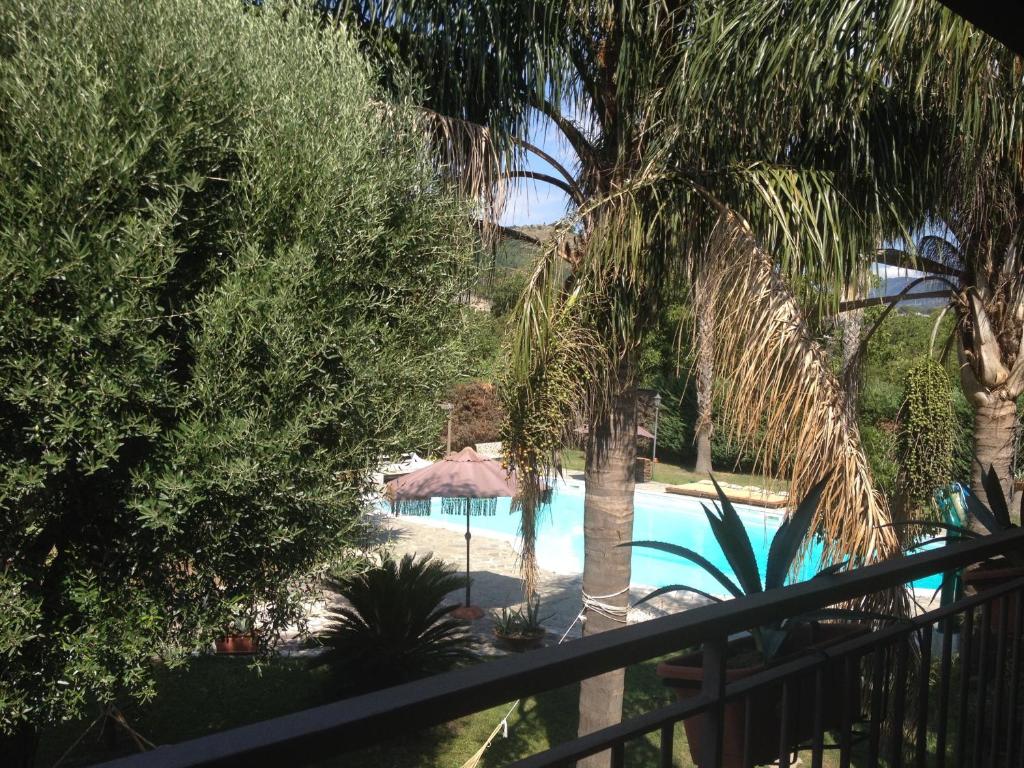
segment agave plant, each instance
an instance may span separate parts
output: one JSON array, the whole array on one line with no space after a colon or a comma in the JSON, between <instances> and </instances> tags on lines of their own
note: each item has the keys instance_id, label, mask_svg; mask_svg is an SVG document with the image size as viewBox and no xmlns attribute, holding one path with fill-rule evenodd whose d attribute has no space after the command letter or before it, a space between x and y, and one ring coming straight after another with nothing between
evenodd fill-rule
<instances>
[{"instance_id":1,"label":"agave plant","mask_svg":"<svg viewBox=\"0 0 1024 768\"><path fill-rule=\"evenodd\" d=\"M328 661L347 677L348 682L358 690L381 688L443 671L461 663L476 660L477 638L467 631L466 624L448 616L457 604L445 604L446 595L464 586L464 578L453 567L429 554L418 559L408 553L397 562L386 556L379 566L332 583L332 589L350 605L336 608L327 614L330 622L320 639L329 647Z\"/></svg>"},{"instance_id":2,"label":"agave plant","mask_svg":"<svg viewBox=\"0 0 1024 768\"><path fill-rule=\"evenodd\" d=\"M762 580L749 536L735 508L716 481L712 478L721 504L714 510L702 504L712 531L736 578L731 578L701 554L687 547L659 541L633 541L622 545L655 549L689 560L700 567L720 584L731 595L736 598L782 588L793 569L813 521L823 491L830 478L825 478L812 487L791 516L784 521L775 534L770 545L764 579ZM857 619L884 618L877 614L843 609L827 609L750 629L757 650L765 661L769 661L778 653L789 634L799 625L814 619ZM721 598L689 585L673 584L654 590L638 601L638 605L664 594L679 591L695 593L715 602L724 602ZM845 560L822 569L813 578L838 573L846 565Z\"/></svg>"}]
</instances>

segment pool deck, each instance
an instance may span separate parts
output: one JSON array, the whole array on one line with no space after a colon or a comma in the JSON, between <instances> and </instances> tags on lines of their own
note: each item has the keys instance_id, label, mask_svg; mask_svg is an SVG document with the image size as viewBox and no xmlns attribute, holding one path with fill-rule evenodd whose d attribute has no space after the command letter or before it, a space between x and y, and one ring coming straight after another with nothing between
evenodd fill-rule
<instances>
[{"instance_id":1,"label":"pool deck","mask_svg":"<svg viewBox=\"0 0 1024 768\"><path fill-rule=\"evenodd\" d=\"M520 606L523 599L517 553L510 538L482 533L473 534L471 552L472 602L485 611L484 617L473 622L473 630L491 647L493 620L490 614L504 607L513 608ZM410 517L399 518L380 516L379 521L389 549L394 556L410 553L424 554L430 552L461 569L465 569L465 540L462 532ZM538 574L538 593L541 598L541 617L551 616L544 623L549 633L545 644L554 644L568 631L567 639L581 637L581 626L575 621L581 610L581 574L569 575L540 570ZM704 604L706 600L693 595L681 594L660 597L629 613L629 622L633 623ZM641 598L646 590L635 587L630 593L630 603ZM461 603L465 595L460 589L449 596L453 601Z\"/></svg>"},{"instance_id":2,"label":"pool deck","mask_svg":"<svg viewBox=\"0 0 1024 768\"><path fill-rule=\"evenodd\" d=\"M493 620L490 612L523 605L517 553L512 537L480 531L471 537L471 554L472 602L485 611L484 617L473 622L473 629L491 650ZM412 517L397 518L381 515L378 520L389 550L395 557L407 553L423 554L431 552L461 569L465 569L465 541L463 532L454 526L449 527ZM541 598L541 616L551 616L544 623L549 632L546 644L554 644L568 630L567 640L581 637L580 623L573 624L582 609L581 594L582 574L559 574L541 569L538 573L538 592ZM708 600L692 594L681 593L674 595L665 595L629 612L629 624L707 604ZM915 590L916 613L938 607L932 590ZM634 603L646 593L647 588L635 587L630 590L630 604ZM464 596L463 590L450 594L451 601L462 603Z\"/></svg>"}]
</instances>

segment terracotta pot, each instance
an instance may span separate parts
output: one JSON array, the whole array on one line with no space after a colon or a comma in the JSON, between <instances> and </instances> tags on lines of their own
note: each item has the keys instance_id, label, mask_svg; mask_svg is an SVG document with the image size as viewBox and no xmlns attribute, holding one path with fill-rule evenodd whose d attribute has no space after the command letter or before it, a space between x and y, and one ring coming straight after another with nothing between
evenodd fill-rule
<instances>
[{"instance_id":1,"label":"terracotta pot","mask_svg":"<svg viewBox=\"0 0 1024 768\"><path fill-rule=\"evenodd\" d=\"M495 630L494 634L499 646L514 652L521 652L540 647L546 634L546 630L540 629L533 633L523 634L507 635Z\"/></svg>"},{"instance_id":2,"label":"terracotta pot","mask_svg":"<svg viewBox=\"0 0 1024 768\"><path fill-rule=\"evenodd\" d=\"M1009 566L999 559L983 563L964 572L964 584L980 594L994 589L1009 581L1024 577L1024 566ZM1015 635L1014 623L1017 610L1018 595L1015 593L1005 596L1005 602L1007 609L1006 628L1009 638ZM998 599L990 604L989 627L991 631L998 631L999 623L1003 608L1003 601ZM976 609L976 624L981 621L981 611Z\"/></svg>"},{"instance_id":3,"label":"terracotta pot","mask_svg":"<svg viewBox=\"0 0 1024 768\"><path fill-rule=\"evenodd\" d=\"M229 634L215 640L215 645L216 653L228 655L251 655L256 653L258 649L258 641L255 635L251 633L243 634Z\"/></svg>"},{"instance_id":4,"label":"terracotta pot","mask_svg":"<svg viewBox=\"0 0 1024 768\"><path fill-rule=\"evenodd\" d=\"M724 711L722 768L743 768L743 739L748 702L752 708L750 752L754 765L775 762L779 756L780 740L782 686L780 682L759 689L746 700L735 701L726 705ZM775 660L776 664L787 661L809 649L820 649L868 632L866 627L848 624L816 624L794 630L783 647L783 655ZM698 652L668 660L658 665L657 672L665 684L673 688L678 700L685 700L699 694L703 678L703 653ZM790 728L794 745L813 736L815 708L815 678L813 673L802 676L790 690L792 721ZM844 664L836 663L826 667L822 723L826 730L841 727L844 711L844 697L838 694L845 686ZM696 716L683 721L693 763L703 768L700 759L702 745L710 736L704 716ZM726 679L730 682L749 677L765 669L762 665L726 669ZM859 675L845 695L851 712L856 713L860 697ZM755 648L750 637L730 643L731 655L742 654Z\"/></svg>"}]
</instances>

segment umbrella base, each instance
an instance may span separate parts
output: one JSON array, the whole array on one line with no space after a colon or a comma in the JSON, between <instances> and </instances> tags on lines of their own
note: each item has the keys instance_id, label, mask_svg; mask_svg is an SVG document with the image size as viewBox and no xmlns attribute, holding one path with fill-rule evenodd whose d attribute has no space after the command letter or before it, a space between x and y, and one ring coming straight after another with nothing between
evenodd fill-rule
<instances>
[{"instance_id":1,"label":"umbrella base","mask_svg":"<svg viewBox=\"0 0 1024 768\"><path fill-rule=\"evenodd\" d=\"M457 619L468 620L476 620L482 618L484 614L483 610L477 606L471 605L463 605L452 610L450 615Z\"/></svg>"}]
</instances>

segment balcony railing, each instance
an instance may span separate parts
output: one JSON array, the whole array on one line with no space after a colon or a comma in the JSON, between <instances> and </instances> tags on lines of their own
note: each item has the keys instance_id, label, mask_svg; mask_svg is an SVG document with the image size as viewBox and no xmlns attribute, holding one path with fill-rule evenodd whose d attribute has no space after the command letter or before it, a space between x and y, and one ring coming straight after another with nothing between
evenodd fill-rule
<instances>
[{"instance_id":1,"label":"balcony railing","mask_svg":"<svg viewBox=\"0 0 1024 768\"><path fill-rule=\"evenodd\" d=\"M837 749L840 766L913 765L1024 765L1024 695L1019 694L1024 616L1024 578L1015 578L993 589L783 661L744 678L730 681L725 659L728 638L756 626L809 613L1024 548L1024 528L789 586L784 589L693 609L564 644L508 657L107 763L107 768L188 768L313 762L393 739L395 734L438 725L494 706L698 645L703 649L703 683L692 696L515 762L520 768L570 764L588 755L610 750L612 766L623 766L626 743L656 732L660 737L660 766L671 766L676 723L698 719L704 732L696 759L700 766L749 765L757 756L753 745L771 728L780 766L789 766L794 749L810 750L812 766L822 766L825 750ZM771 723L752 715L757 697L778 700Z\"/></svg>"}]
</instances>

